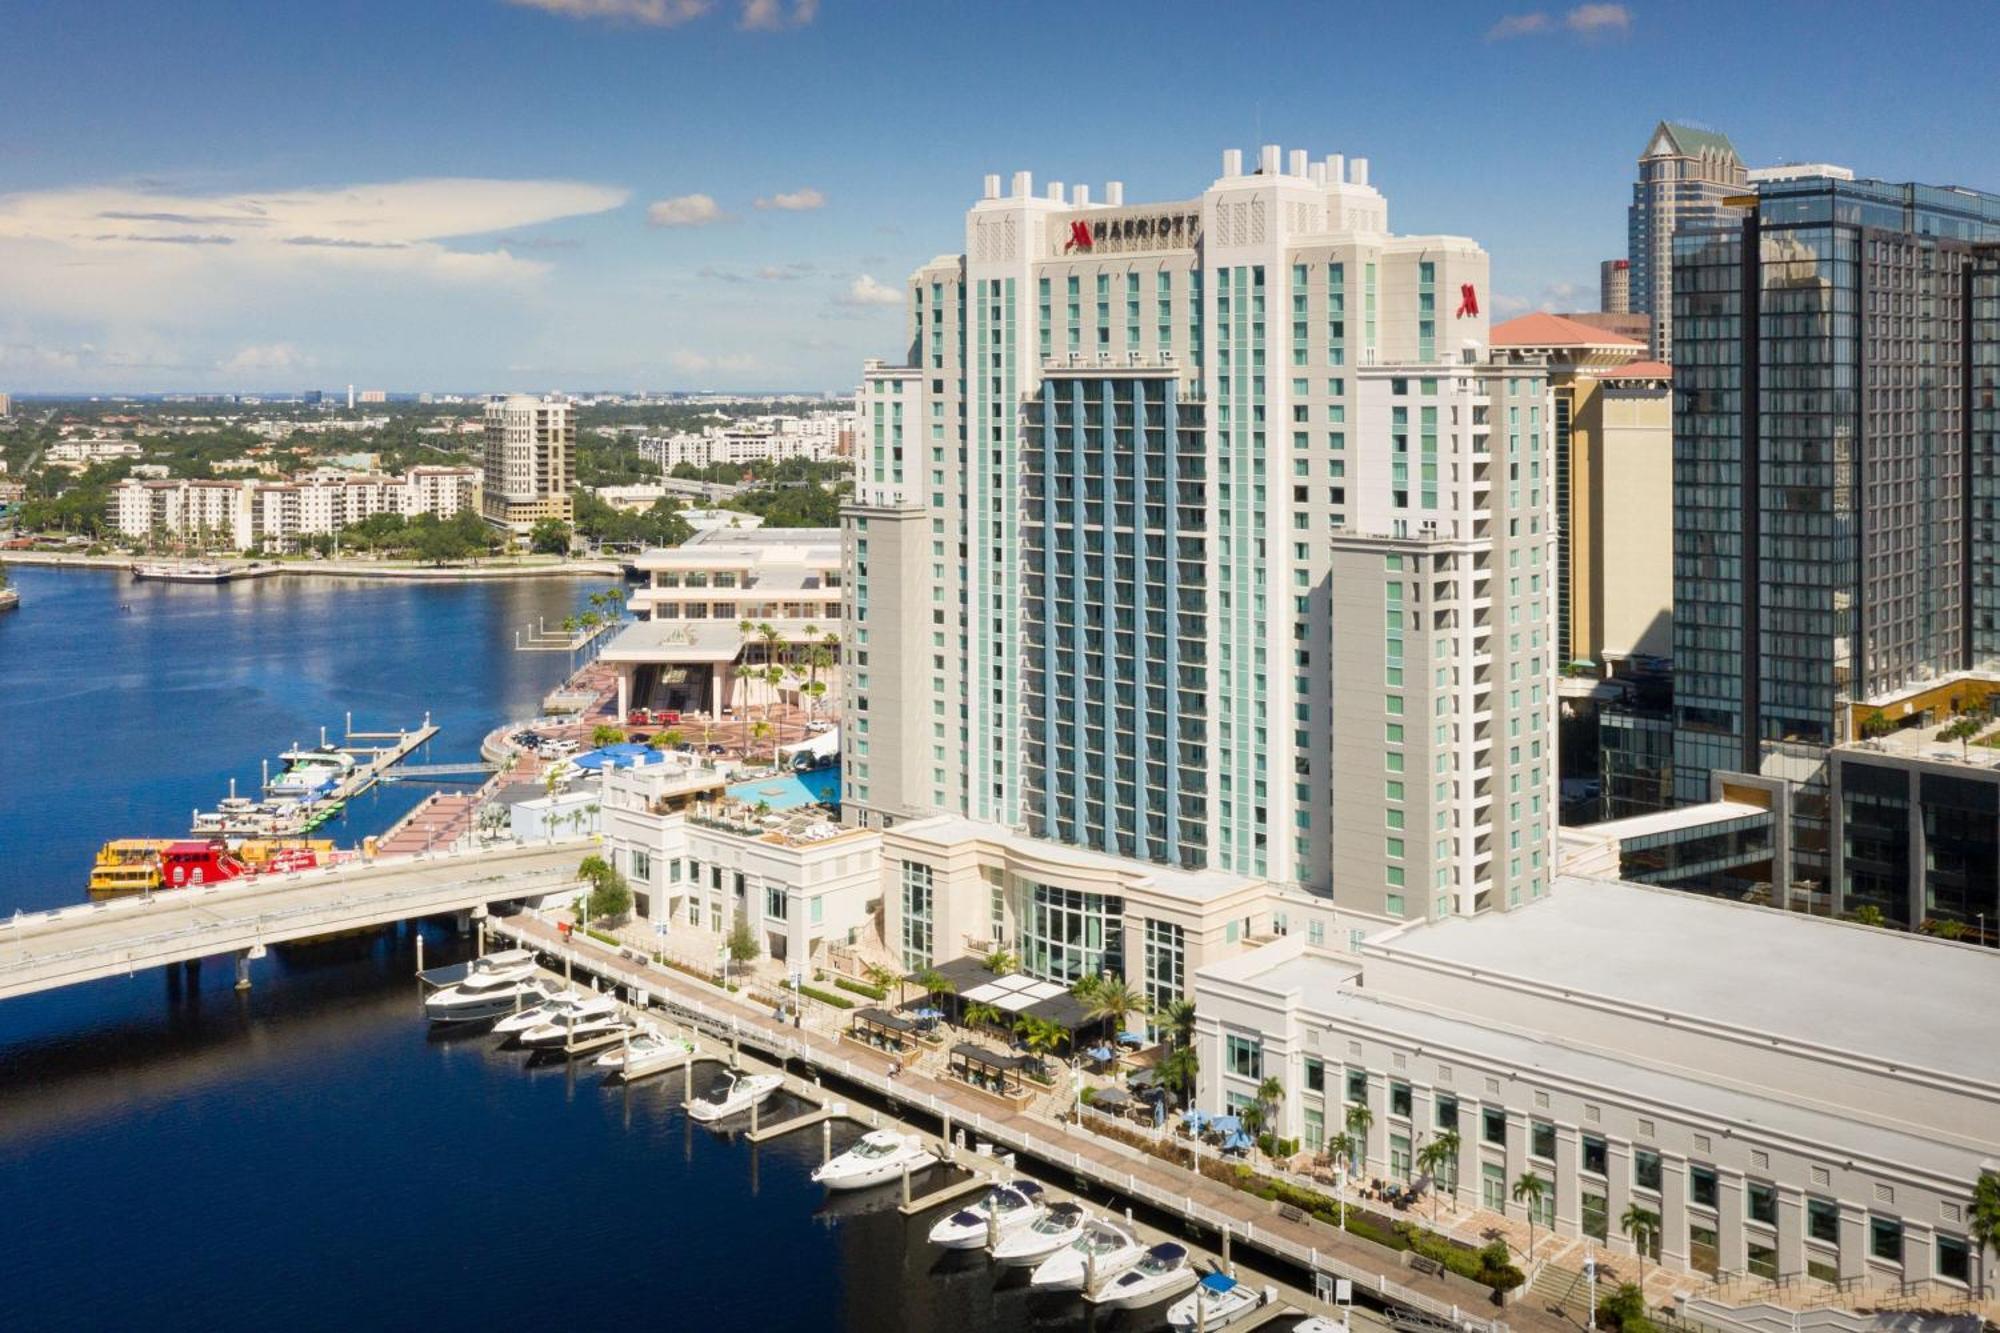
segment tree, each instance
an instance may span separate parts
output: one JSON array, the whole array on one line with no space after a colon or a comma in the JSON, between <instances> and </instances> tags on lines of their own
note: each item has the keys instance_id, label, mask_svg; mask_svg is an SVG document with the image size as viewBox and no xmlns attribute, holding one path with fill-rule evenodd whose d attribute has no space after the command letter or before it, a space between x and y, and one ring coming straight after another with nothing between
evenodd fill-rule
<instances>
[{"instance_id":1,"label":"tree","mask_svg":"<svg viewBox=\"0 0 2000 1333\"><path fill-rule=\"evenodd\" d=\"M863 976L867 983L886 992L889 987L897 983L900 979L892 969L880 964L869 964L863 970Z\"/></svg>"},{"instance_id":2,"label":"tree","mask_svg":"<svg viewBox=\"0 0 2000 1333\"><path fill-rule=\"evenodd\" d=\"M684 732L678 729L671 728L655 733L648 743L654 750L666 750L675 749L682 745L686 739Z\"/></svg>"},{"instance_id":3,"label":"tree","mask_svg":"<svg viewBox=\"0 0 2000 1333\"><path fill-rule=\"evenodd\" d=\"M927 966L914 977L914 981L924 992L932 1008L941 1008L941 1000L943 996L956 993L956 985L933 967Z\"/></svg>"},{"instance_id":4,"label":"tree","mask_svg":"<svg viewBox=\"0 0 2000 1333\"><path fill-rule=\"evenodd\" d=\"M1175 1045L1184 1047L1191 1046L1196 1016L1195 1004L1190 1000L1177 999L1170 1002L1161 1012Z\"/></svg>"},{"instance_id":5,"label":"tree","mask_svg":"<svg viewBox=\"0 0 2000 1333\"><path fill-rule=\"evenodd\" d=\"M1005 1013L991 1004L976 1003L966 1006L963 1015L964 1024L969 1028L976 1028L988 1026L999 1027L1005 1020Z\"/></svg>"},{"instance_id":6,"label":"tree","mask_svg":"<svg viewBox=\"0 0 2000 1333\"><path fill-rule=\"evenodd\" d=\"M1070 994L1076 999L1087 1002L1091 1000L1103 984L1104 978L1095 972L1081 976L1070 985Z\"/></svg>"},{"instance_id":7,"label":"tree","mask_svg":"<svg viewBox=\"0 0 2000 1333\"><path fill-rule=\"evenodd\" d=\"M739 965L753 960L758 957L761 951L759 942L746 916L739 915L734 919L726 944L729 957L732 962Z\"/></svg>"},{"instance_id":8,"label":"tree","mask_svg":"<svg viewBox=\"0 0 2000 1333\"><path fill-rule=\"evenodd\" d=\"M1279 1106L1285 1094L1285 1090L1281 1080L1274 1074L1265 1077L1256 1089L1255 1098L1264 1124L1269 1127L1275 1141L1277 1136L1278 1114Z\"/></svg>"},{"instance_id":9,"label":"tree","mask_svg":"<svg viewBox=\"0 0 2000 1333\"><path fill-rule=\"evenodd\" d=\"M588 916L593 919L621 918L633 906L633 895L628 881L608 860L596 854L583 858L579 866L579 876L591 886L587 901Z\"/></svg>"},{"instance_id":10,"label":"tree","mask_svg":"<svg viewBox=\"0 0 2000 1333\"><path fill-rule=\"evenodd\" d=\"M1619 1330L1623 1333L1652 1333L1654 1326L1647 1314L1642 1286L1629 1282L1620 1284L1600 1299L1596 1312L1601 1325Z\"/></svg>"},{"instance_id":11,"label":"tree","mask_svg":"<svg viewBox=\"0 0 2000 1333\"><path fill-rule=\"evenodd\" d=\"M1447 1130L1437 1134L1418 1151L1416 1159L1417 1165L1432 1180L1433 1220L1435 1224L1437 1213L1437 1201L1447 1165L1451 1168L1450 1188L1456 1191L1457 1163L1461 1142L1459 1134L1454 1130Z\"/></svg>"},{"instance_id":12,"label":"tree","mask_svg":"<svg viewBox=\"0 0 2000 1333\"><path fill-rule=\"evenodd\" d=\"M1962 758L1969 756L1969 741L1978 736L1984 728L1984 723L1978 719L1966 714L1955 719L1940 732L1940 739L1961 741Z\"/></svg>"},{"instance_id":13,"label":"tree","mask_svg":"<svg viewBox=\"0 0 2000 1333\"><path fill-rule=\"evenodd\" d=\"M557 519L543 519L534 524L529 535L531 549L534 553L565 555L569 552L572 538L569 526Z\"/></svg>"},{"instance_id":14,"label":"tree","mask_svg":"<svg viewBox=\"0 0 2000 1333\"><path fill-rule=\"evenodd\" d=\"M1630 1204L1621 1215L1619 1223L1621 1232L1631 1239L1640 1258L1640 1286L1643 1287L1645 1259L1654 1253L1659 1240L1661 1223L1659 1214L1636 1204Z\"/></svg>"},{"instance_id":15,"label":"tree","mask_svg":"<svg viewBox=\"0 0 2000 1333\"><path fill-rule=\"evenodd\" d=\"M1016 1021L1015 1030L1023 1045L1035 1060L1039 1072L1046 1072L1045 1057L1055 1053L1070 1039L1068 1030L1053 1020L1024 1014Z\"/></svg>"},{"instance_id":16,"label":"tree","mask_svg":"<svg viewBox=\"0 0 2000 1333\"><path fill-rule=\"evenodd\" d=\"M1162 1084L1180 1094L1185 1101L1193 1098L1197 1082L1199 1069L1197 1051L1191 1046L1180 1046L1169 1052L1155 1067L1155 1071Z\"/></svg>"},{"instance_id":17,"label":"tree","mask_svg":"<svg viewBox=\"0 0 2000 1333\"><path fill-rule=\"evenodd\" d=\"M600 747L622 743L626 738L626 732L614 725L601 723L595 726L591 734L591 742L594 747Z\"/></svg>"},{"instance_id":18,"label":"tree","mask_svg":"<svg viewBox=\"0 0 2000 1333\"><path fill-rule=\"evenodd\" d=\"M1373 1113L1365 1103L1358 1102L1348 1107L1344 1122L1347 1133L1351 1135L1356 1145L1356 1151L1349 1156L1350 1163L1365 1167L1367 1138L1374 1119Z\"/></svg>"},{"instance_id":19,"label":"tree","mask_svg":"<svg viewBox=\"0 0 2000 1333\"><path fill-rule=\"evenodd\" d=\"M986 955L983 961L988 970L998 977L1005 977L1019 971L1019 957L1009 950L997 947Z\"/></svg>"},{"instance_id":20,"label":"tree","mask_svg":"<svg viewBox=\"0 0 2000 1333\"><path fill-rule=\"evenodd\" d=\"M1515 1202L1524 1204L1527 1211L1530 1230L1530 1240L1526 1256L1531 1267L1534 1259L1536 1214L1548 1188L1548 1183L1536 1173L1529 1171L1518 1177L1511 1187L1511 1194Z\"/></svg>"},{"instance_id":21,"label":"tree","mask_svg":"<svg viewBox=\"0 0 2000 1333\"><path fill-rule=\"evenodd\" d=\"M1990 1289L1985 1255L1989 1249L2000 1255L2000 1174L1988 1171L1982 1173L1975 1186L1968 1214L1969 1237L1979 1253L1981 1269L1980 1289L1983 1295Z\"/></svg>"},{"instance_id":22,"label":"tree","mask_svg":"<svg viewBox=\"0 0 2000 1333\"><path fill-rule=\"evenodd\" d=\"M761 745L764 741L772 736L774 731L773 725L769 721L759 718L750 728L752 745ZM776 761L776 750L774 745L772 754L774 765ZM746 760L749 756L750 747L746 747Z\"/></svg>"},{"instance_id":23,"label":"tree","mask_svg":"<svg viewBox=\"0 0 2000 1333\"><path fill-rule=\"evenodd\" d=\"M1119 977L1102 977L1093 991L1085 1000L1087 1018L1094 1021L1107 1020L1115 1031L1122 1031L1128 1015L1135 1013L1143 1014L1149 1011L1150 1006L1144 994Z\"/></svg>"}]
</instances>

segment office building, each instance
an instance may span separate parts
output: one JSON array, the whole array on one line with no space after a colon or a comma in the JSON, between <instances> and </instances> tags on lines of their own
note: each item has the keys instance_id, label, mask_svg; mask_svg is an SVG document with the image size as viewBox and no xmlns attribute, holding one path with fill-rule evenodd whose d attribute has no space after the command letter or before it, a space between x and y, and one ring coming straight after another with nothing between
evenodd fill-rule
<instances>
[{"instance_id":1,"label":"office building","mask_svg":"<svg viewBox=\"0 0 2000 1333\"><path fill-rule=\"evenodd\" d=\"M572 520L574 425L567 398L515 394L491 396L485 405L483 516L491 523L524 533L541 520L551 519L567 523Z\"/></svg>"},{"instance_id":2,"label":"office building","mask_svg":"<svg viewBox=\"0 0 2000 1333\"><path fill-rule=\"evenodd\" d=\"M1854 738L1851 704L1872 705L1952 671L1990 668L2000 656L2000 547L1992 513L2000 495L1994 399L2000 355L2000 197L1971 191L1818 176L1759 183L1755 208L1737 221L1676 238L1674 317L1680 329L1675 420L1675 789L1681 801L1710 800L1716 774L1756 774L1792 783L1793 873L1823 895L1832 872L1827 748Z\"/></svg>"},{"instance_id":3,"label":"office building","mask_svg":"<svg viewBox=\"0 0 2000 1333\"><path fill-rule=\"evenodd\" d=\"M1600 298L1599 309L1604 313L1623 314L1631 313L1631 300L1630 263L1629 259L1611 259L1600 262Z\"/></svg>"},{"instance_id":4,"label":"office building","mask_svg":"<svg viewBox=\"0 0 2000 1333\"><path fill-rule=\"evenodd\" d=\"M1380 921L1508 906L1546 891L1554 814L1551 406L1540 356L1486 347L1487 256L1461 236L1396 236L1366 163L1266 148L1250 172L1236 151L1198 198L1129 204L1116 181L1103 194L992 176L966 217L965 250L927 263L911 278L905 364L869 364L858 396L857 491L848 509L844 809L872 827L943 814L1119 858L1259 880Z\"/></svg>"},{"instance_id":5,"label":"office building","mask_svg":"<svg viewBox=\"0 0 2000 1333\"><path fill-rule=\"evenodd\" d=\"M1673 238L1679 230L1739 218L1741 210L1725 201L1748 189L1745 170L1732 144L1724 134L1661 121L1638 161L1639 176L1628 211L1630 309L1653 317L1651 356L1671 364L1675 361L1672 321Z\"/></svg>"},{"instance_id":6,"label":"office building","mask_svg":"<svg viewBox=\"0 0 2000 1333\"><path fill-rule=\"evenodd\" d=\"M1973 1188L2000 1151L2000 1057L1980 1029L2000 979L2000 959L1985 950L1657 889L1565 876L1548 899L1518 912L1410 924L1374 934L1341 957L1295 935L1211 964L1193 977L1201 1108L1217 1112L1251 1106L1269 1076L1283 1085L1275 1131L1314 1149L1342 1130L1351 1106L1370 1110L1355 1162L1360 1177L1412 1183L1425 1142L1450 1130L1460 1146L1433 1189L1621 1256L1635 1251L1621 1220L1634 1205L1657 1219L1646 1259L1671 1271L1764 1283L1764 1298L1794 1308L1843 1302L1864 1309L1913 1293L1930 1309L1958 1305L1976 1292L1980 1245L1970 1225ZM1756 1316L1691 1304L1682 1316L1742 1330L1799 1316ZM1550 1258L1573 1275L1585 1257L1561 1245ZM1513 1182L1535 1175L1545 1192L1526 1199Z\"/></svg>"},{"instance_id":7,"label":"office building","mask_svg":"<svg viewBox=\"0 0 2000 1333\"><path fill-rule=\"evenodd\" d=\"M1750 169L1746 174L1746 181L1752 185L1817 178L1851 181L1855 178L1852 169L1828 163L1796 163Z\"/></svg>"}]
</instances>

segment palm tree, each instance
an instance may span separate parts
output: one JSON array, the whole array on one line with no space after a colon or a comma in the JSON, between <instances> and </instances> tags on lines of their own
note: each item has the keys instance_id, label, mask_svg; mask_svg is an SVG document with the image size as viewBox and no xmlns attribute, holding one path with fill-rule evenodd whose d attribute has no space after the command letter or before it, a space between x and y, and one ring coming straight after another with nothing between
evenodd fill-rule
<instances>
[{"instance_id":1,"label":"palm tree","mask_svg":"<svg viewBox=\"0 0 2000 1333\"><path fill-rule=\"evenodd\" d=\"M1969 741L1980 733L1984 724L1978 719L1968 715L1957 718L1941 731L1940 738L1946 740L1958 739L1961 744L1962 758L1969 754L1968 745Z\"/></svg>"},{"instance_id":2,"label":"palm tree","mask_svg":"<svg viewBox=\"0 0 2000 1333\"><path fill-rule=\"evenodd\" d=\"M1175 999L1160 1012L1176 1045L1183 1047L1191 1045L1196 1015L1195 1005L1190 999Z\"/></svg>"},{"instance_id":3,"label":"palm tree","mask_svg":"<svg viewBox=\"0 0 2000 1333\"><path fill-rule=\"evenodd\" d=\"M863 971L863 976L868 984L886 992L889 987L900 980L898 974L882 964L868 964Z\"/></svg>"},{"instance_id":4,"label":"palm tree","mask_svg":"<svg viewBox=\"0 0 2000 1333\"><path fill-rule=\"evenodd\" d=\"M1156 1066L1155 1072L1163 1085L1180 1093L1184 1100L1191 1100L1195 1090L1199 1069L1198 1054L1192 1046L1181 1046L1168 1053Z\"/></svg>"},{"instance_id":5,"label":"palm tree","mask_svg":"<svg viewBox=\"0 0 2000 1333\"><path fill-rule=\"evenodd\" d=\"M1984 1296L1989 1287L1985 1252L1990 1249L2000 1254L2000 1174L1987 1171L1982 1173L1975 1186L1968 1214L1969 1237L1978 1250L1981 1266L1980 1290Z\"/></svg>"},{"instance_id":6,"label":"palm tree","mask_svg":"<svg viewBox=\"0 0 2000 1333\"><path fill-rule=\"evenodd\" d=\"M1356 1103L1348 1107L1344 1123L1346 1131L1354 1139L1355 1151L1349 1154L1349 1164L1355 1164L1358 1156L1358 1164L1365 1169L1367 1137L1374 1120L1373 1113L1365 1103Z\"/></svg>"},{"instance_id":7,"label":"palm tree","mask_svg":"<svg viewBox=\"0 0 2000 1333\"><path fill-rule=\"evenodd\" d=\"M926 967L915 976L914 980L925 992L933 1007L938 1007L938 1002L942 996L956 993L956 987L951 981L933 967Z\"/></svg>"},{"instance_id":8,"label":"palm tree","mask_svg":"<svg viewBox=\"0 0 2000 1333\"><path fill-rule=\"evenodd\" d=\"M966 1007L963 1014L964 1025L969 1028L977 1028L990 1026L999 1027L1006 1019L1003 1011L990 1004L976 1003Z\"/></svg>"},{"instance_id":9,"label":"palm tree","mask_svg":"<svg viewBox=\"0 0 2000 1333\"><path fill-rule=\"evenodd\" d=\"M1416 1160L1420 1169L1432 1179L1433 1221L1436 1222L1439 1187L1443 1180L1443 1169L1447 1164L1452 1168L1450 1188L1456 1190L1457 1162L1461 1141L1456 1130L1447 1130L1437 1134L1419 1150Z\"/></svg>"},{"instance_id":10,"label":"palm tree","mask_svg":"<svg viewBox=\"0 0 2000 1333\"><path fill-rule=\"evenodd\" d=\"M1095 972L1081 976L1070 985L1070 993L1073 997L1086 1002L1091 999L1104 982L1104 978Z\"/></svg>"},{"instance_id":11,"label":"palm tree","mask_svg":"<svg viewBox=\"0 0 2000 1333\"><path fill-rule=\"evenodd\" d=\"M1144 994L1120 977L1100 977L1097 985L1085 999L1087 1018L1094 1021L1106 1020L1115 1032L1122 1031L1127 1016L1134 1013L1146 1014L1151 1008Z\"/></svg>"},{"instance_id":12,"label":"palm tree","mask_svg":"<svg viewBox=\"0 0 2000 1333\"><path fill-rule=\"evenodd\" d=\"M995 947L983 960L988 970L1001 978L1019 971L1019 961L1017 955L1005 949Z\"/></svg>"},{"instance_id":13,"label":"palm tree","mask_svg":"<svg viewBox=\"0 0 2000 1333\"><path fill-rule=\"evenodd\" d=\"M1530 1230L1530 1241L1526 1254L1528 1262L1532 1266L1534 1256L1536 1215L1538 1208L1546 1193L1548 1186L1546 1180L1531 1171L1522 1174L1512 1185L1511 1192L1513 1200L1526 1206Z\"/></svg>"},{"instance_id":14,"label":"palm tree","mask_svg":"<svg viewBox=\"0 0 2000 1333\"><path fill-rule=\"evenodd\" d=\"M831 652L822 646L816 644L809 648L805 656L808 678L807 693L815 697L820 693L818 675L821 670L831 668L834 660ZM813 630L808 626L807 633L808 638L812 637Z\"/></svg>"},{"instance_id":15,"label":"palm tree","mask_svg":"<svg viewBox=\"0 0 2000 1333\"><path fill-rule=\"evenodd\" d=\"M770 716L771 710L779 703L779 687L785 676L785 669L777 665L767 665L762 672L762 677L771 694L770 702L766 706L766 718Z\"/></svg>"},{"instance_id":16,"label":"palm tree","mask_svg":"<svg viewBox=\"0 0 2000 1333\"><path fill-rule=\"evenodd\" d=\"M1285 1089L1280 1079L1274 1074L1265 1077L1256 1090L1255 1097L1264 1123L1271 1131L1274 1150L1277 1145L1278 1108L1285 1094Z\"/></svg>"},{"instance_id":17,"label":"palm tree","mask_svg":"<svg viewBox=\"0 0 2000 1333\"><path fill-rule=\"evenodd\" d=\"M1643 1290L1645 1260L1658 1243L1661 1222L1660 1215L1637 1204L1629 1204L1619 1219L1620 1230L1633 1242L1640 1260L1640 1285Z\"/></svg>"},{"instance_id":18,"label":"palm tree","mask_svg":"<svg viewBox=\"0 0 2000 1333\"><path fill-rule=\"evenodd\" d=\"M760 718L750 727L750 734L753 743L760 744L773 734L773 725L768 721ZM750 747L746 746L745 758L749 757ZM777 760L774 746L773 753L773 763Z\"/></svg>"},{"instance_id":19,"label":"palm tree","mask_svg":"<svg viewBox=\"0 0 2000 1333\"><path fill-rule=\"evenodd\" d=\"M1015 1030L1025 1047L1036 1059L1038 1066L1045 1070L1042 1057L1055 1053L1069 1038L1068 1030L1052 1020L1024 1014L1016 1023Z\"/></svg>"}]
</instances>

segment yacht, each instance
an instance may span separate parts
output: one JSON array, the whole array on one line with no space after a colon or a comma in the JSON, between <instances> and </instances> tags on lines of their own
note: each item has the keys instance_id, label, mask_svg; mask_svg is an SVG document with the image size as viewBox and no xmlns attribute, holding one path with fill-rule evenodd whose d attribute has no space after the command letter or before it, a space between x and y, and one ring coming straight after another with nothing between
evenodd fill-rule
<instances>
[{"instance_id":1,"label":"yacht","mask_svg":"<svg viewBox=\"0 0 2000 1333\"><path fill-rule=\"evenodd\" d=\"M823 1163L811 1173L812 1180L831 1190L863 1189L896 1180L905 1173L926 1169L938 1160L917 1135L905 1135L886 1130L874 1130L865 1134L849 1149Z\"/></svg>"},{"instance_id":2,"label":"yacht","mask_svg":"<svg viewBox=\"0 0 2000 1333\"><path fill-rule=\"evenodd\" d=\"M434 1024L482 1021L510 1013L519 1003L537 1003L546 998L539 985L534 954L525 948L499 951L471 961L465 976L455 984L444 986L424 999L425 1014Z\"/></svg>"},{"instance_id":3,"label":"yacht","mask_svg":"<svg viewBox=\"0 0 2000 1333\"><path fill-rule=\"evenodd\" d=\"M634 1035L629 1042L614 1047L597 1059L596 1065L609 1071L610 1077L623 1082L630 1082L679 1065L694 1056L696 1048L694 1042L682 1036L669 1036L647 1027Z\"/></svg>"},{"instance_id":4,"label":"yacht","mask_svg":"<svg viewBox=\"0 0 2000 1333\"><path fill-rule=\"evenodd\" d=\"M517 1039L520 1045L532 1049L566 1048L576 1043L596 1038L631 1031L631 1025L613 1003L600 1007L581 1007L555 1015L545 1022L521 1031Z\"/></svg>"},{"instance_id":5,"label":"yacht","mask_svg":"<svg viewBox=\"0 0 2000 1333\"><path fill-rule=\"evenodd\" d=\"M748 1111L777 1093L782 1086L781 1076L774 1074L742 1074L733 1072L726 1075L724 1082L713 1087L702 1096L688 1103L686 1109L689 1116L696 1121L711 1123Z\"/></svg>"},{"instance_id":6,"label":"yacht","mask_svg":"<svg viewBox=\"0 0 2000 1333\"><path fill-rule=\"evenodd\" d=\"M1023 1179L995 1186L976 1204L950 1213L935 1224L929 1235L930 1242L952 1250L967 1250L983 1248L1032 1225L1046 1212L1040 1183Z\"/></svg>"},{"instance_id":7,"label":"yacht","mask_svg":"<svg viewBox=\"0 0 2000 1333\"><path fill-rule=\"evenodd\" d=\"M1224 1328L1248 1315L1263 1304L1266 1297L1255 1289L1219 1271L1202 1277L1193 1291L1170 1308L1167 1317L1168 1328L1176 1333L1206 1333ZM1340 1327L1322 1319L1295 1326L1294 1333L1315 1325L1321 1333L1331 1333Z\"/></svg>"},{"instance_id":8,"label":"yacht","mask_svg":"<svg viewBox=\"0 0 2000 1333\"><path fill-rule=\"evenodd\" d=\"M1081 1206L1072 1202L1060 1202L1052 1205L1030 1225L1003 1237L992 1247L991 1257L1001 1265L1020 1266L1036 1264L1073 1243L1082 1232L1088 1218Z\"/></svg>"},{"instance_id":9,"label":"yacht","mask_svg":"<svg viewBox=\"0 0 2000 1333\"><path fill-rule=\"evenodd\" d=\"M1085 1297L1089 1302L1111 1309L1136 1309L1146 1307L1177 1295L1195 1285L1199 1276L1191 1263L1187 1249L1178 1243L1164 1242L1150 1247L1129 1267L1091 1293L1086 1290Z\"/></svg>"},{"instance_id":10,"label":"yacht","mask_svg":"<svg viewBox=\"0 0 2000 1333\"><path fill-rule=\"evenodd\" d=\"M1349 1324L1345 1321L1338 1322L1323 1316L1314 1316L1294 1325L1290 1333L1349 1333Z\"/></svg>"},{"instance_id":11,"label":"yacht","mask_svg":"<svg viewBox=\"0 0 2000 1333\"><path fill-rule=\"evenodd\" d=\"M1087 1284L1102 1284L1137 1263L1148 1251L1128 1230L1105 1219L1091 1219L1072 1243L1044 1260L1031 1274L1030 1287L1044 1291L1084 1291Z\"/></svg>"},{"instance_id":12,"label":"yacht","mask_svg":"<svg viewBox=\"0 0 2000 1333\"><path fill-rule=\"evenodd\" d=\"M615 1009L615 1002L608 996L562 988L552 981L539 981L536 986L541 996L539 1002L525 1001L522 1008L506 1015L495 1022L493 1030L496 1034L512 1036L554 1020L558 1015L592 1008Z\"/></svg>"},{"instance_id":13,"label":"yacht","mask_svg":"<svg viewBox=\"0 0 2000 1333\"><path fill-rule=\"evenodd\" d=\"M351 775L356 765L352 756L328 744L312 749L294 749L283 752L279 757L286 765L277 777L271 779L265 789L274 796L314 799Z\"/></svg>"}]
</instances>

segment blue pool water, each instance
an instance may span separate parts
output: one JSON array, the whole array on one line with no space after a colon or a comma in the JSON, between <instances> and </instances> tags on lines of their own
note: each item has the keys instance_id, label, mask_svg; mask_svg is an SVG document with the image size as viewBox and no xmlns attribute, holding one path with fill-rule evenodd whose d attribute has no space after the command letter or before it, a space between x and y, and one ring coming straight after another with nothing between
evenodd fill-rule
<instances>
[{"instance_id":1,"label":"blue pool water","mask_svg":"<svg viewBox=\"0 0 2000 1333\"><path fill-rule=\"evenodd\" d=\"M727 789L729 796L753 805L761 801L775 811L788 810L815 803L838 808L840 788L840 767L836 765L793 774L736 784Z\"/></svg>"}]
</instances>

